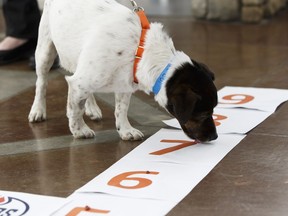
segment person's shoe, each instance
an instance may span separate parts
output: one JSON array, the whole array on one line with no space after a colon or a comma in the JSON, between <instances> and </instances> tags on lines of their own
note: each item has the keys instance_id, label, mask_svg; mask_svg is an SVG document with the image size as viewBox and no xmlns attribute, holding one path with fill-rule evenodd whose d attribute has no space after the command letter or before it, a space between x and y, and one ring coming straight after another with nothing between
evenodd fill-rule
<instances>
[{"instance_id":1,"label":"person's shoe","mask_svg":"<svg viewBox=\"0 0 288 216\"><path fill-rule=\"evenodd\" d=\"M33 56L30 56L29 61L29 66L32 70L36 70L36 68L35 55L31 55ZM58 55L54 61L53 65L51 66L51 70L58 69L60 66L59 58Z\"/></svg>"},{"instance_id":2,"label":"person's shoe","mask_svg":"<svg viewBox=\"0 0 288 216\"><path fill-rule=\"evenodd\" d=\"M4 65L16 62L22 60L31 58L29 57L34 54L36 48L37 42L37 40L35 39L31 39L29 40L23 44L13 49L7 50L0 50L0 65Z\"/></svg>"}]
</instances>

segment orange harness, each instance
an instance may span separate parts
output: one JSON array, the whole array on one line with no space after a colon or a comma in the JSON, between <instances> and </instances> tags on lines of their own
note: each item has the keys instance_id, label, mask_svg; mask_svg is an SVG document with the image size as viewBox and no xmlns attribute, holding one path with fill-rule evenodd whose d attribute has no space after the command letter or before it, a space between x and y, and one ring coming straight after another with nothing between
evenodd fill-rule
<instances>
[{"instance_id":1,"label":"orange harness","mask_svg":"<svg viewBox=\"0 0 288 216\"><path fill-rule=\"evenodd\" d=\"M138 64L140 61L142 57L144 50L144 46L146 34L147 32L150 28L150 24L144 12L144 10L137 10L136 12L140 19L142 29L140 39L140 41L135 53L135 57L133 71L134 83L138 83L138 81L136 77L137 70Z\"/></svg>"}]
</instances>

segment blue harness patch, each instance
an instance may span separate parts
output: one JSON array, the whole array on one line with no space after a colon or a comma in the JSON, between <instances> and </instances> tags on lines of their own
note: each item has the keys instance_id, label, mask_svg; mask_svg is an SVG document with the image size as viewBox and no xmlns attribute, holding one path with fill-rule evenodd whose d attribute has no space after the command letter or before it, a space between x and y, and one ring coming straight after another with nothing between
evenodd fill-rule
<instances>
[{"instance_id":1,"label":"blue harness patch","mask_svg":"<svg viewBox=\"0 0 288 216\"><path fill-rule=\"evenodd\" d=\"M153 93L156 95L158 94L161 89L162 84L164 79L165 79L167 73L171 66L171 63L168 63L167 65L161 73L157 79L152 89Z\"/></svg>"}]
</instances>

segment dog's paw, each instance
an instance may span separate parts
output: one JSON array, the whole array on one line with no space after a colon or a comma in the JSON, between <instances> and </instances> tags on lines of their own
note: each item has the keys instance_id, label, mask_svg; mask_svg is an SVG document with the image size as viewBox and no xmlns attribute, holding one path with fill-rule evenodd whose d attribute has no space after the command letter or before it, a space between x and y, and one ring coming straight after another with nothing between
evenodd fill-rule
<instances>
[{"instance_id":1,"label":"dog's paw","mask_svg":"<svg viewBox=\"0 0 288 216\"><path fill-rule=\"evenodd\" d=\"M91 138L95 137L95 132L92 130L86 125L83 126L79 129L71 129L72 135L73 133L74 138L81 139Z\"/></svg>"},{"instance_id":2,"label":"dog's paw","mask_svg":"<svg viewBox=\"0 0 288 216\"><path fill-rule=\"evenodd\" d=\"M86 106L85 109L85 114L92 120L101 120L102 118L102 113L100 108L96 105L97 106Z\"/></svg>"},{"instance_id":3,"label":"dog's paw","mask_svg":"<svg viewBox=\"0 0 288 216\"><path fill-rule=\"evenodd\" d=\"M45 108L41 108L35 109L37 108L32 107L28 117L29 122L38 122L45 121L46 119L46 110Z\"/></svg>"},{"instance_id":4,"label":"dog's paw","mask_svg":"<svg viewBox=\"0 0 288 216\"><path fill-rule=\"evenodd\" d=\"M130 141L136 140L140 140L144 138L144 134L140 131L134 128L128 128L130 129L118 130L118 132L122 140L132 140Z\"/></svg>"}]
</instances>

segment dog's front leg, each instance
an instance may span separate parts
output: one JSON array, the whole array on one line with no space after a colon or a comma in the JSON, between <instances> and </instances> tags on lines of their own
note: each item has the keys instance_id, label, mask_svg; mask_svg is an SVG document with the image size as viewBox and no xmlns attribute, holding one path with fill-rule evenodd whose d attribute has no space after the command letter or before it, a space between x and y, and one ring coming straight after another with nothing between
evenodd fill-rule
<instances>
[{"instance_id":1,"label":"dog's front leg","mask_svg":"<svg viewBox=\"0 0 288 216\"><path fill-rule=\"evenodd\" d=\"M139 140L143 138L144 136L142 132L132 127L129 122L127 116L128 109L130 101L131 95L131 93L115 93L115 109L116 127L118 132L122 140Z\"/></svg>"},{"instance_id":2,"label":"dog's front leg","mask_svg":"<svg viewBox=\"0 0 288 216\"><path fill-rule=\"evenodd\" d=\"M39 35L38 42L35 54L36 66L36 71L37 77L35 95L34 101L29 114L28 118L30 122L38 122L46 120L46 93L48 74L53 63L57 55L57 51L50 37L47 14L44 13L42 17L39 29Z\"/></svg>"},{"instance_id":3,"label":"dog's front leg","mask_svg":"<svg viewBox=\"0 0 288 216\"><path fill-rule=\"evenodd\" d=\"M89 95L89 93L81 88L79 88L79 82L77 85L77 80L73 79L73 75L72 77L66 77L66 78L68 85L68 90L67 111L67 116L69 120L69 127L71 132L75 138L91 138L95 136L95 132L88 127L84 121L83 116L83 115L85 111L85 103Z\"/></svg>"},{"instance_id":4,"label":"dog's front leg","mask_svg":"<svg viewBox=\"0 0 288 216\"><path fill-rule=\"evenodd\" d=\"M32 106L28 117L30 123L31 122L40 122L46 120L46 96L47 78L47 74L45 73L37 75L36 87L34 101Z\"/></svg>"}]
</instances>

